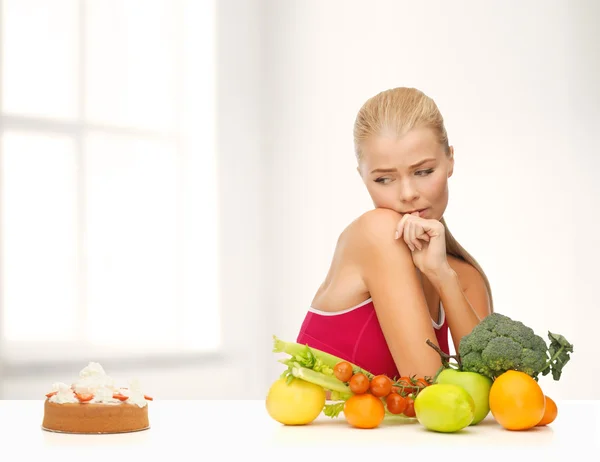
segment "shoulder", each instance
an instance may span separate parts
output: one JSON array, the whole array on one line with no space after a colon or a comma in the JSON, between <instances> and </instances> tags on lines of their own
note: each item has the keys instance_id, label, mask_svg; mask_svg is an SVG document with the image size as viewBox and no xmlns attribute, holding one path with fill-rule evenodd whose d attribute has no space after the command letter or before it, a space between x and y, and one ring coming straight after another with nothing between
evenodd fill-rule
<instances>
[{"instance_id":1,"label":"shoulder","mask_svg":"<svg viewBox=\"0 0 600 462\"><path fill-rule=\"evenodd\" d=\"M384 242L395 242L394 235L396 227L402 216L401 214L392 210L383 208L376 208L361 215L350 224L344 232L353 237L358 237L367 242L382 242L382 237Z\"/></svg>"},{"instance_id":2,"label":"shoulder","mask_svg":"<svg viewBox=\"0 0 600 462\"><path fill-rule=\"evenodd\" d=\"M387 261L398 258L410 258L410 250L403 240L395 239L395 228L403 215L390 209L378 208L364 213L358 217L343 231L339 241L340 248L348 251L353 261L361 266L374 264L383 259Z\"/></svg>"}]
</instances>

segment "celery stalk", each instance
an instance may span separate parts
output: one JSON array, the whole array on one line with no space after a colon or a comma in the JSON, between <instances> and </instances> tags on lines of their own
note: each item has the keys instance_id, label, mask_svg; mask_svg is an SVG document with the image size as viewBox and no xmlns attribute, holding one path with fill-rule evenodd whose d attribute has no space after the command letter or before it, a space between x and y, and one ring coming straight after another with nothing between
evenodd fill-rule
<instances>
[{"instance_id":1,"label":"celery stalk","mask_svg":"<svg viewBox=\"0 0 600 462\"><path fill-rule=\"evenodd\" d=\"M302 367L298 365L294 365L291 369L291 375L296 378L318 385L327 390L336 391L342 393L352 393L349 387L335 377L326 375L322 373L313 371L313 370Z\"/></svg>"},{"instance_id":2,"label":"celery stalk","mask_svg":"<svg viewBox=\"0 0 600 462\"><path fill-rule=\"evenodd\" d=\"M273 352L278 353L286 353L296 360L300 362L302 366L310 369L314 368L315 363L319 363L320 365L333 370L336 365L342 361L346 361L350 363L355 373L360 372L364 373L368 378L373 378L373 374L346 360L322 351L318 349L297 343L284 341L278 338L274 334L273 339L274 341Z\"/></svg>"}]
</instances>

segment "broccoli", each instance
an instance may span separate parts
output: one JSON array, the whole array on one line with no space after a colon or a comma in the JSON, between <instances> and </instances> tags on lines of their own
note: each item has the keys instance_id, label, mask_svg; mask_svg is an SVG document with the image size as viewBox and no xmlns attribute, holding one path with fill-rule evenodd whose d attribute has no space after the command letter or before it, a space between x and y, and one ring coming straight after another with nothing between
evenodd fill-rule
<instances>
[{"instance_id":1,"label":"broccoli","mask_svg":"<svg viewBox=\"0 0 600 462\"><path fill-rule=\"evenodd\" d=\"M493 379L508 370L517 370L526 373L537 381L540 373L544 376L551 372L554 380L559 380L563 368L570 358L569 353L573 353L573 346L563 336L549 332L550 346L530 328L519 322L499 313L492 313L484 319L467 335L462 338L459 344L458 358L461 370L476 372L489 377Z\"/></svg>"}]
</instances>

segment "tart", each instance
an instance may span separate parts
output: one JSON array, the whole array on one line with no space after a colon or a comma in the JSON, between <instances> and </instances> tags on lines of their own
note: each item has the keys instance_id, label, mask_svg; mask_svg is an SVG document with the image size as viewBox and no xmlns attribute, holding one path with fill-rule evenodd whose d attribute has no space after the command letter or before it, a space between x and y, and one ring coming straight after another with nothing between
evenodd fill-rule
<instances>
[{"instance_id":1,"label":"tart","mask_svg":"<svg viewBox=\"0 0 600 462\"><path fill-rule=\"evenodd\" d=\"M101 365L90 361L87 367L81 370L78 380L70 385L60 382L55 383L51 392L46 395L42 429L55 432L86 434L106 434L131 432L145 430L150 428L148 413L148 402L153 401L151 397L142 393L138 380L132 380L127 388L116 387L112 378L106 374Z\"/></svg>"}]
</instances>

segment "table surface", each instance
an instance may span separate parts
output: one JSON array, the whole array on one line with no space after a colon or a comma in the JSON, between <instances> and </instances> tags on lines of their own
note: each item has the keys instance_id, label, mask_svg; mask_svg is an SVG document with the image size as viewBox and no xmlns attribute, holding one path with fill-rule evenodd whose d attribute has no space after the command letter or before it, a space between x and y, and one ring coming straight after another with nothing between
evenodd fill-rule
<instances>
[{"instance_id":1,"label":"table surface","mask_svg":"<svg viewBox=\"0 0 600 462\"><path fill-rule=\"evenodd\" d=\"M408 455L461 454L486 454L486 460L505 451L525 455L539 456L540 460L556 460L567 452L575 457L575 451L590 449L597 458L600 447L600 401L558 401L558 418L551 425L520 432L505 430L496 423L491 414L479 424L456 433L446 434L428 431L414 419L385 422L377 428L369 430L356 429L349 426L342 415L335 419L322 415L307 426L284 426L273 420L266 411L265 401L157 400L149 403L150 429L134 433L110 435L78 435L54 433L41 430L44 400L0 400L0 449L5 453L0 456L0 460L7 460L4 455L17 453L25 460L31 460L29 456L43 457L43 461L57 460L103 460L118 455L118 461L129 457L148 457L153 460L182 455L197 460L193 455L210 454L241 456L245 458L256 454L263 460L277 460L283 462L294 460L310 461L312 456L320 460L330 456L340 460L340 455L356 456L362 454L370 458L379 451L390 457L398 456L404 461Z\"/></svg>"}]
</instances>

